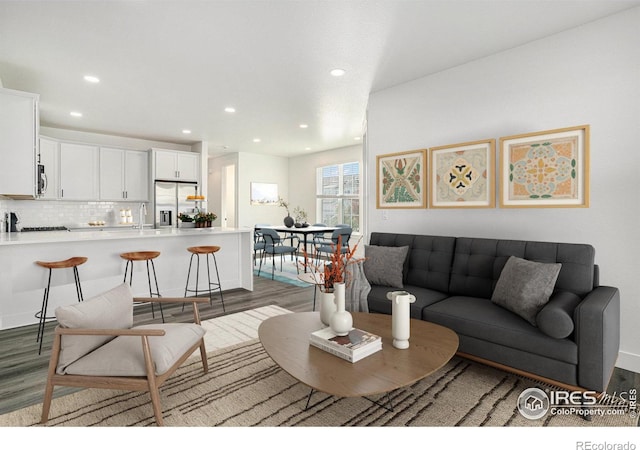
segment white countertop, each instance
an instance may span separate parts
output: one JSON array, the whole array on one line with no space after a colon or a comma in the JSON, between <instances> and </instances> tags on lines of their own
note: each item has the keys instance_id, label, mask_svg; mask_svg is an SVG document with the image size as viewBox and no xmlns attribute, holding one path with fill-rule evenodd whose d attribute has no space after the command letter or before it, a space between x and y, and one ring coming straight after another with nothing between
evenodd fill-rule
<instances>
[{"instance_id":1,"label":"white countertop","mask_svg":"<svg viewBox=\"0 0 640 450\"><path fill-rule=\"evenodd\" d=\"M0 233L0 246L7 245L20 245L46 243L69 242L78 242L104 240L119 239L133 239L182 237L206 234L227 234L246 233L253 232L253 228L232 228L210 227L208 228L187 228L181 229L171 228L149 229L140 230L127 228L122 230L82 231L49 231Z\"/></svg>"}]
</instances>

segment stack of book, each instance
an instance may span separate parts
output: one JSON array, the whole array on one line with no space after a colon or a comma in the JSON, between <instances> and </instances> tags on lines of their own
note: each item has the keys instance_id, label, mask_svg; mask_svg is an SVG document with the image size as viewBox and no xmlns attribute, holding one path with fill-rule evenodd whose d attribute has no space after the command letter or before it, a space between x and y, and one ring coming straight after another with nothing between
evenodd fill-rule
<instances>
[{"instance_id":1,"label":"stack of book","mask_svg":"<svg viewBox=\"0 0 640 450\"><path fill-rule=\"evenodd\" d=\"M311 333L310 338L310 344L318 348L333 354L350 362L354 363L382 349L382 341L380 336L355 328L354 328L345 336L338 336L329 327Z\"/></svg>"}]
</instances>

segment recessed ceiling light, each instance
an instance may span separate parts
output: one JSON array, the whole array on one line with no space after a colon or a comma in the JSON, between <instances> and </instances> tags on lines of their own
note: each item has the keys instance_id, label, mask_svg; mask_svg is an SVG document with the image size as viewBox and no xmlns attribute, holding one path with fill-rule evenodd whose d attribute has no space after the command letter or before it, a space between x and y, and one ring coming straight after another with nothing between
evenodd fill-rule
<instances>
[{"instance_id":1,"label":"recessed ceiling light","mask_svg":"<svg viewBox=\"0 0 640 450\"><path fill-rule=\"evenodd\" d=\"M355 138L354 136L354 140L358 141L362 139L361 138L360 136L356 136Z\"/></svg>"},{"instance_id":2,"label":"recessed ceiling light","mask_svg":"<svg viewBox=\"0 0 640 450\"><path fill-rule=\"evenodd\" d=\"M330 71L330 74L335 77L339 77L344 75L346 72L346 70L339 68L335 68Z\"/></svg>"},{"instance_id":3,"label":"recessed ceiling light","mask_svg":"<svg viewBox=\"0 0 640 450\"><path fill-rule=\"evenodd\" d=\"M310 148L312 147L305 147L305 151L306 149L307 151L312 149Z\"/></svg>"},{"instance_id":4,"label":"recessed ceiling light","mask_svg":"<svg viewBox=\"0 0 640 450\"><path fill-rule=\"evenodd\" d=\"M84 80L90 83L99 83L100 81L101 80L97 77L92 75L85 75L84 78Z\"/></svg>"},{"instance_id":5,"label":"recessed ceiling light","mask_svg":"<svg viewBox=\"0 0 640 450\"><path fill-rule=\"evenodd\" d=\"M76 117L81 117L84 115L80 112L75 111L71 111L70 114L71 116Z\"/></svg>"},{"instance_id":6,"label":"recessed ceiling light","mask_svg":"<svg viewBox=\"0 0 640 450\"><path fill-rule=\"evenodd\" d=\"M260 138L254 138L253 141L254 143L258 143L262 141L261 140Z\"/></svg>"},{"instance_id":7,"label":"recessed ceiling light","mask_svg":"<svg viewBox=\"0 0 640 450\"><path fill-rule=\"evenodd\" d=\"M303 124L305 123L299 125L299 127L303 129L304 129L308 128L308 124Z\"/></svg>"},{"instance_id":8,"label":"recessed ceiling light","mask_svg":"<svg viewBox=\"0 0 640 450\"><path fill-rule=\"evenodd\" d=\"M233 107L225 107L224 111L228 113L235 113L236 111L237 110Z\"/></svg>"},{"instance_id":9,"label":"recessed ceiling light","mask_svg":"<svg viewBox=\"0 0 640 450\"><path fill-rule=\"evenodd\" d=\"M183 129L182 132L184 134L191 134L191 130L185 129Z\"/></svg>"}]
</instances>

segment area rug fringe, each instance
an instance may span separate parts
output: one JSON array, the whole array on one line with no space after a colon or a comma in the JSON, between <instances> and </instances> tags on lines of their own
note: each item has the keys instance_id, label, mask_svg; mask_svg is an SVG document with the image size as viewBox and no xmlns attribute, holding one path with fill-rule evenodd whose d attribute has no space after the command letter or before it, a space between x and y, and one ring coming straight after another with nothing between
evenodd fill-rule
<instances>
[{"instance_id":1,"label":"area rug fringe","mask_svg":"<svg viewBox=\"0 0 640 450\"><path fill-rule=\"evenodd\" d=\"M553 427L636 426L636 421L628 415L600 417L587 421L577 416L548 416L540 420L528 420L520 415L516 407L518 395L533 384L527 380L487 366L456 357L434 374L410 386L376 398L337 398L315 391L309 409L304 409L310 390L279 368L264 351L259 341L256 339L209 353L209 374L203 374L200 362L195 358L189 361L163 386L161 393L165 422L169 426L315 427L319 426L384 427L415 426L461 427L546 426ZM147 426L155 424L148 394L92 389L54 399L48 426ZM0 416L0 426L39 426L41 404ZM391 402L391 412L370 401Z\"/></svg>"}]
</instances>

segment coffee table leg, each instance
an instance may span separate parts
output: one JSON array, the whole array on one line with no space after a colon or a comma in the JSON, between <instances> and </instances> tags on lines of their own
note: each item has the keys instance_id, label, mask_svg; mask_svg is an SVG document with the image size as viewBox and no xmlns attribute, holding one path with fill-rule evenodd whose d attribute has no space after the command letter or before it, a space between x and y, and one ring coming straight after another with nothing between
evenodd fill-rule
<instances>
[{"instance_id":1,"label":"coffee table leg","mask_svg":"<svg viewBox=\"0 0 640 450\"><path fill-rule=\"evenodd\" d=\"M373 403L387 410L387 411L394 412L393 402L388 391L386 394L386 404L380 403L379 401L371 399L367 397L362 397ZM313 393L314 393L314 389L311 389L307 398L307 401L305 406L304 411L308 410L310 401Z\"/></svg>"},{"instance_id":2,"label":"coffee table leg","mask_svg":"<svg viewBox=\"0 0 640 450\"><path fill-rule=\"evenodd\" d=\"M305 412L309 407L309 404L313 393L314 391L314 389L311 389L308 396L305 408L304 407Z\"/></svg>"}]
</instances>

